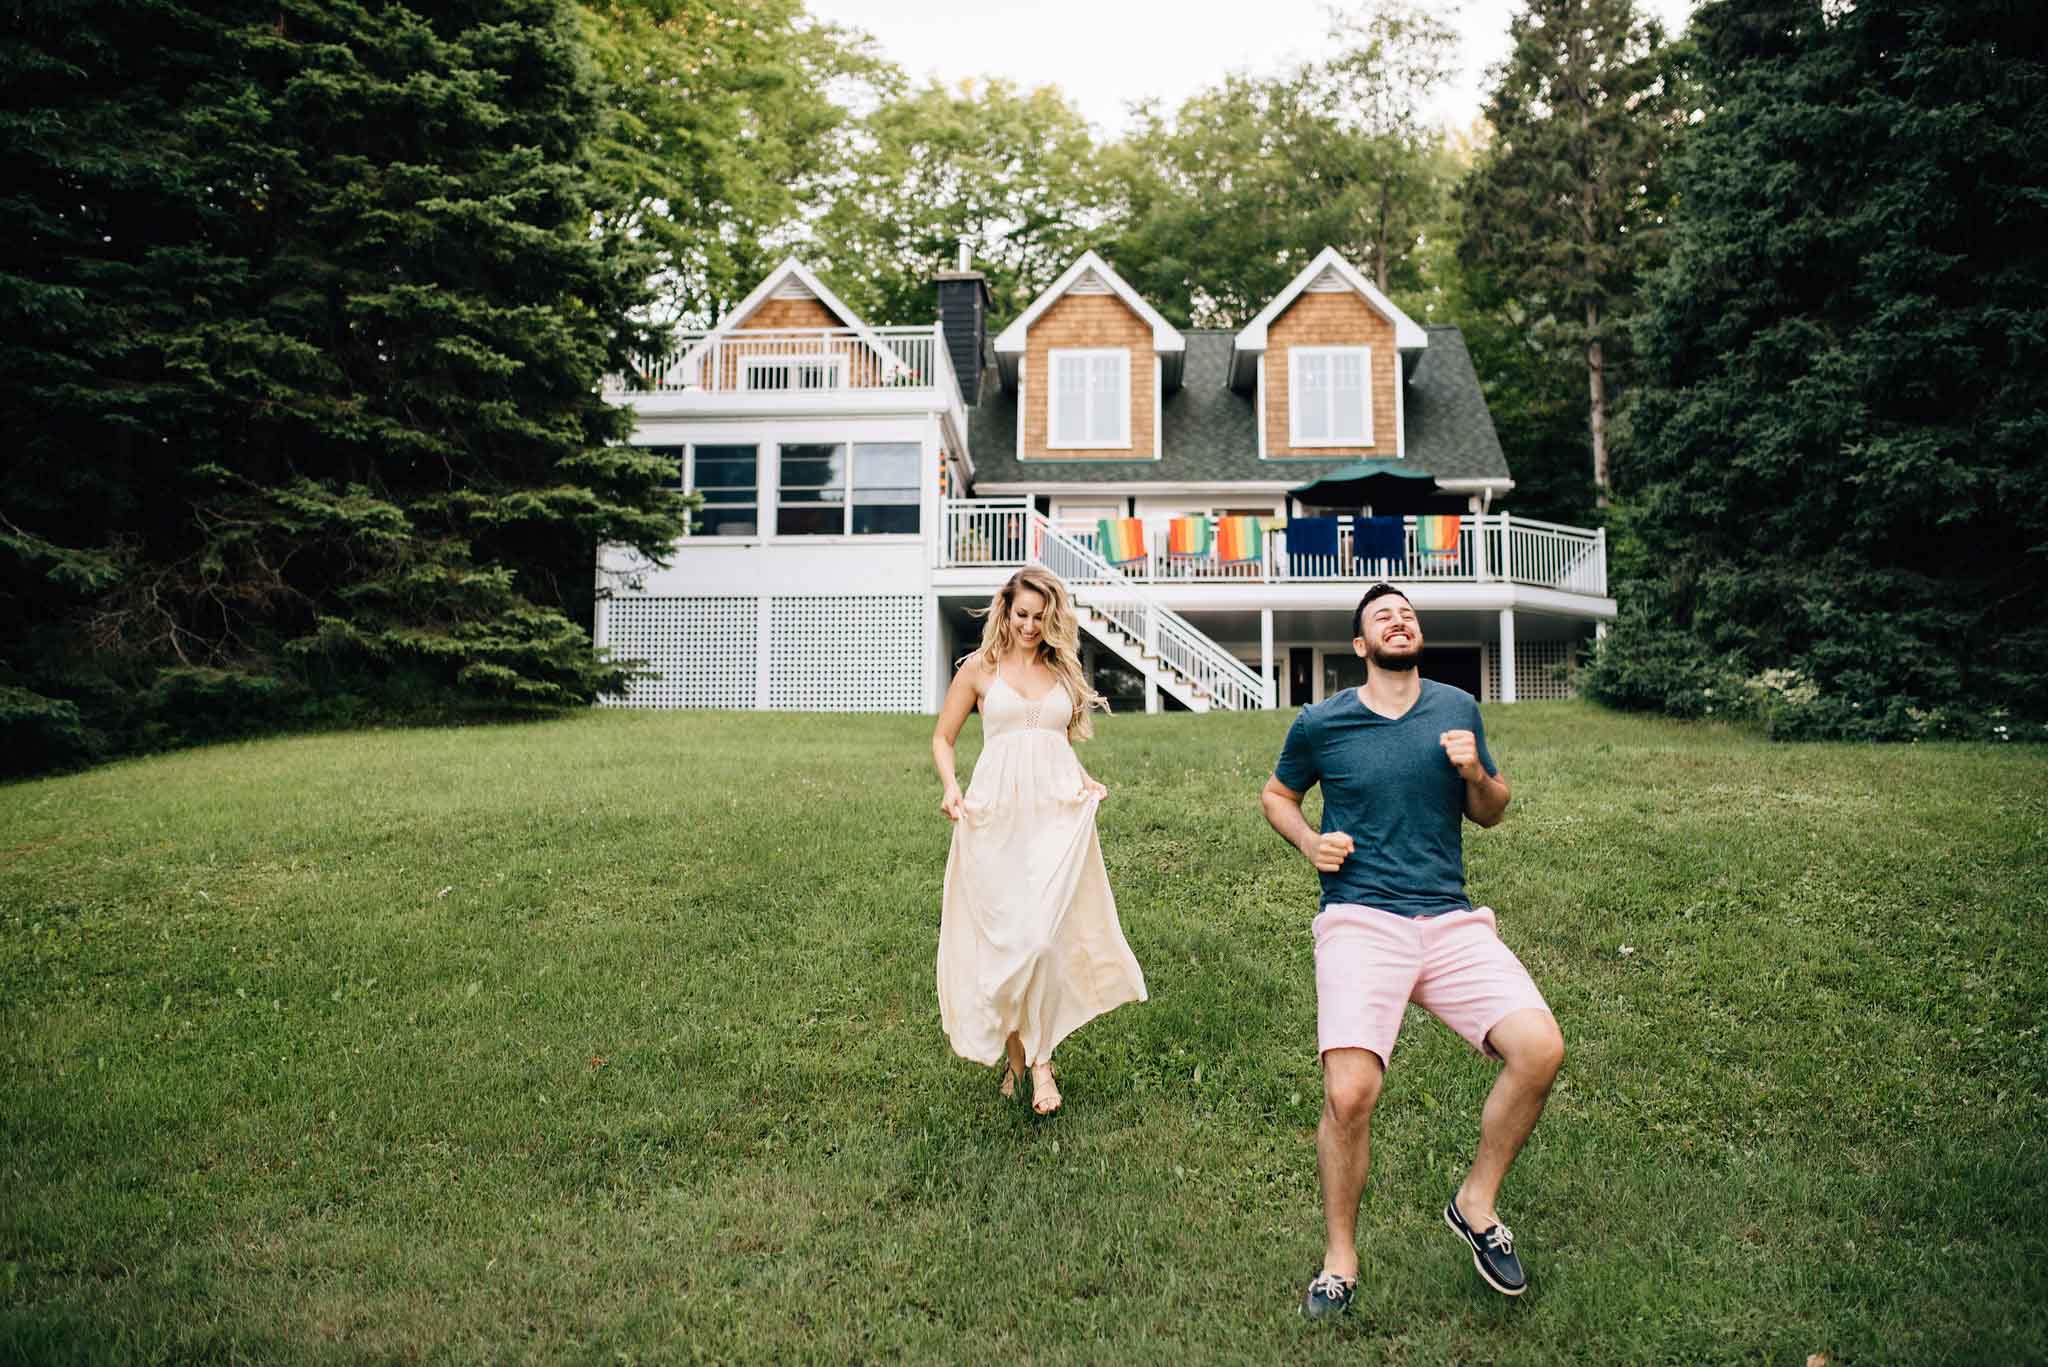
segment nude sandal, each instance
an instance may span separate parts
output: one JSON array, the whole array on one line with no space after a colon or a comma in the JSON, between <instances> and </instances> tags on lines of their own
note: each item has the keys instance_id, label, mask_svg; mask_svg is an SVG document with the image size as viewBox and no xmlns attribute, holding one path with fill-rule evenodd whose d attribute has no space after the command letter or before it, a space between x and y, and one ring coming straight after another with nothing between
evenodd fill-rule
<instances>
[{"instance_id":1,"label":"nude sandal","mask_svg":"<svg viewBox=\"0 0 2048 1367\"><path fill-rule=\"evenodd\" d=\"M1063 1099L1058 1089L1051 1064L1036 1065L1032 1070L1033 1093L1032 1108L1036 1115L1043 1117L1056 1113L1061 1107ZM1039 1082L1039 1067L1044 1069L1044 1083Z\"/></svg>"}]
</instances>

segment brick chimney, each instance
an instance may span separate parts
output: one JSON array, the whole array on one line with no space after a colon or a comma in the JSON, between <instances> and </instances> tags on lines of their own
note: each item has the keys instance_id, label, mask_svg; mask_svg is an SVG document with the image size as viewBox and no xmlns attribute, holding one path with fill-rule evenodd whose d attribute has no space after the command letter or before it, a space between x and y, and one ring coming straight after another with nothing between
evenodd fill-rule
<instances>
[{"instance_id":1,"label":"brick chimney","mask_svg":"<svg viewBox=\"0 0 2048 1367\"><path fill-rule=\"evenodd\" d=\"M988 311L993 299L983 273L972 269L970 245L962 239L955 269L935 274L939 320L946 336L951 361L962 392L963 403L971 406L976 404L988 341Z\"/></svg>"}]
</instances>

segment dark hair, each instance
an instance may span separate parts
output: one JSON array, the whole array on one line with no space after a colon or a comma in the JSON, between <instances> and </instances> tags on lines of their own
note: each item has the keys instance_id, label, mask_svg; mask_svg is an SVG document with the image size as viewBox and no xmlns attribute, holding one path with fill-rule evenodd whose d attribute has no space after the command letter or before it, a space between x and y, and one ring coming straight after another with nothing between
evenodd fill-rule
<instances>
[{"instance_id":1,"label":"dark hair","mask_svg":"<svg viewBox=\"0 0 2048 1367\"><path fill-rule=\"evenodd\" d=\"M1354 639L1363 635L1363 619L1369 605L1377 599L1389 595L1400 596L1407 600L1407 595L1402 591L1389 584L1383 582L1374 585L1367 590L1359 602L1354 612L1353 623L1353 631Z\"/></svg>"}]
</instances>

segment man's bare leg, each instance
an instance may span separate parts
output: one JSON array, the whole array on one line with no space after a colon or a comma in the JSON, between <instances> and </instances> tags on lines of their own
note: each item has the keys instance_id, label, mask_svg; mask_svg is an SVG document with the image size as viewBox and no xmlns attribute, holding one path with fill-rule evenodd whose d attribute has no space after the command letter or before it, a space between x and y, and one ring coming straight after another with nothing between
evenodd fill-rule
<instances>
[{"instance_id":1,"label":"man's bare leg","mask_svg":"<svg viewBox=\"0 0 2048 1367\"><path fill-rule=\"evenodd\" d=\"M1500 1222L1495 1206L1504 1178L1539 1119L1564 1058L1564 1041L1551 1013L1533 1008L1512 1012L1490 1031L1486 1039L1504 1063L1482 1111L1480 1140L1474 1163L1455 1197L1458 1210L1473 1231L1482 1232Z\"/></svg>"},{"instance_id":2,"label":"man's bare leg","mask_svg":"<svg viewBox=\"0 0 2048 1367\"><path fill-rule=\"evenodd\" d=\"M1318 1166L1326 1228L1326 1249L1322 1270L1347 1279L1357 1279L1358 1267L1355 1232L1358 1208L1369 1172L1371 1116L1381 1090L1384 1069L1380 1059L1368 1049L1342 1048L1327 1051L1323 1057L1325 1103L1317 1135Z\"/></svg>"}]
</instances>

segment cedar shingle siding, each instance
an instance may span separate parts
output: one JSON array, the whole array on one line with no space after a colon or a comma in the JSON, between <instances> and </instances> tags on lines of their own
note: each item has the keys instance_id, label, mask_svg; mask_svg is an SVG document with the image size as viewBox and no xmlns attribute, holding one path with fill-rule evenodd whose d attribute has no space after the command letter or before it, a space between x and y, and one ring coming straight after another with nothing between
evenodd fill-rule
<instances>
[{"instance_id":1,"label":"cedar shingle siding","mask_svg":"<svg viewBox=\"0 0 2048 1367\"><path fill-rule=\"evenodd\" d=\"M1326 460L1335 456L1395 456L1397 449L1395 386L1398 362L1394 325L1358 294L1348 290L1341 293L1304 292L1269 326L1265 365L1267 448L1268 457L1298 455ZM1297 449L1290 444L1289 347L1362 346L1372 347L1370 378L1373 444L1369 445L1321 446Z\"/></svg>"},{"instance_id":2,"label":"cedar shingle siding","mask_svg":"<svg viewBox=\"0 0 2048 1367\"><path fill-rule=\"evenodd\" d=\"M845 326L822 302L814 298L771 298L764 301L739 325L739 329L820 328L837 328Z\"/></svg>"},{"instance_id":3,"label":"cedar shingle siding","mask_svg":"<svg viewBox=\"0 0 2048 1367\"><path fill-rule=\"evenodd\" d=\"M873 349L849 337L809 339L785 337L765 340L758 346L729 339L721 349L724 373L719 380L725 390L743 389L741 367L745 358L789 357L800 360L805 353L841 357L839 375L846 386L857 388L875 387L885 383L883 360ZM750 315L732 330L736 333L773 329L845 329L846 324L816 298L771 298L763 301Z\"/></svg>"},{"instance_id":4,"label":"cedar shingle siding","mask_svg":"<svg viewBox=\"0 0 2048 1367\"><path fill-rule=\"evenodd\" d=\"M1154 339L1151 327L1114 294L1067 294L1060 298L1032 323L1027 333L1024 361L1025 402L1023 455L1025 459L1150 459L1155 452L1154 401L1155 384ZM1053 349L1128 349L1130 386L1129 449L1095 449L1051 448L1049 442L1050 367L1047 354Z\"/></svg>"},{"instance_id":5,"label":"cedar shingle siding","mask_svg":"<svg viewBox=\"0 0 2048 1367\"><path fill-rule=\"evenodd\" d=\"M979 405L968 412L977 483L1017 486L1053 478L1064 483L1115 481L1270 481L1280 479L1303 482L1349 463L1350 456L1272 462L1259 460L1252 396L1228 388L1234 331L1187 331L1184 385L1166 398L1162 410L1164 460L1101 460L1070 464L1049 475L1042 462L1014 459L1019 408L1014 392L1001 389L996 368L984 370ZM1427 326L1428 345L1408 379L1405 403L1408 462L1440 478L1507 480L1509 471L1467 348L1457 327Z\"/></svg>"}]
</instances>

